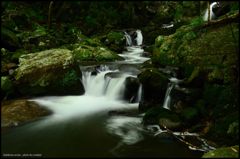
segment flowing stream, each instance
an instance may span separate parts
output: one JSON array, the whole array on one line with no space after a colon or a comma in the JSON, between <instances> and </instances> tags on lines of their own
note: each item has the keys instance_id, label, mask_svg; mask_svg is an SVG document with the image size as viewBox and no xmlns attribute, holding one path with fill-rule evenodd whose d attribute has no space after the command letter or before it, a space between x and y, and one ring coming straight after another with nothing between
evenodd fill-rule
<instances>
[{"instance_id":1,"label":"flowing stream","mask_svg":"<svg viewBox=\"0 0 240 159\"><path fill-rule=\"evenodd\" d=\"M98 65L80 66L82 73L82 80L85 90L85 94L80 96L51 96L29 99L36 102L42 106L54 111L52 115L44 117L37 121L31 122L22 126L14 128L6 133L2 134L2 153L7 154L29 154L33 156L52 157L200 157L202 152L190 150L188 147L173 137L169 136L155 135L162 131L158 128L158 131L153 134L152 131L143 128L142 123L142 114L138 114L138 104L141 99L142 89L141 83L132 98L135 97L134 101L130 102L124 98L125 84L127 78L136 78L139 72L138 67L145 61L150 59L142 56L144 51L141 47L143 38L140 30L136 30L137 36L134 40L137 41L137 46L133 46L131 37L125 32L127 44L126 51L120 54L126 60L115 63L107 63L103 65ZM171 83L166 95L165 101L166 103L164 107L169 108L170 93L175 84ZM128 116L119 114L111 115L111 112L128 112Z\"/></svg>"}]
</instances>

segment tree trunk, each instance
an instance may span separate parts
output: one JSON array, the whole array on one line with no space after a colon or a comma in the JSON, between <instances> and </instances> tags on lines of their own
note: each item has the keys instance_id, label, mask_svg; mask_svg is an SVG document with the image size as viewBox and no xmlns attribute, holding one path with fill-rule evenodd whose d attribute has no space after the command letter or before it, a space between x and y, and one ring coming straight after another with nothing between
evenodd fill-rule
<instances>
[{"instance_id":1,"label":"tree trunk","mask_svg":"<svg viewBox=\"0 0 240 159\"><path fill-rule=\"evenodd\" d=\"M208 0L208 22L210 22L210 2Z\"/></svg>"},{"instance_id":2,"label":"tree trunk","mask_svg":"<svg viewBox=\"0 0 240 159\"><path fill-rule=\"evenodd\" d=\"M51 25L51 13L53 2L52 0L49 5L48 16L48 31L50 29Z\"/></svg>"}]
</instances>

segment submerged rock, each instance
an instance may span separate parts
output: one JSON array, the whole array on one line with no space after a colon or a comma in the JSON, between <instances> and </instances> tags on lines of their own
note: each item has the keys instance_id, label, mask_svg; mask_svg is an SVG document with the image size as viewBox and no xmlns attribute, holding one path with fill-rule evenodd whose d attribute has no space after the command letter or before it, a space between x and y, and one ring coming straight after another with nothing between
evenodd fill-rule
<instances>
[{"instance_id":1,"label":"submerged rock","mask_svg":"<svg viewBox=\"0 0 240 159\"><path fill-rule=\"evenodd\" d=\"M164 128L165 127L172 130L178 130L182 128L182 123L178 115L175 113L167 109L159 107L154 107L147 111L143 118L143 124L147 125L152 124L150 125L158 124L159 126Z\"/></svg>"},{"instance_id":2,"label":"submerged rock","mask_svg":"<svg viewBox=\"0 0 240 159\"><path fill-rule=\"evenodd\" d=\"M29 54L21 56L19 60L19 66L16 70L16 74L15 77L17 86L19 91L24 95L56 95L82 94L84 91L82 84L80 80L81 74L80 70L77 65L75 65L73 57L70 50L64 49L50 49L52 50L47 50L39 52Z\"/></svg>"},{"instance_id":3,"label":"submerged rock","mask_svg":"<svg viewBox=\"0 0 240 159\"><path fill-rule=\"evenodd\" d=\"M19 99L21 100L13 100L5 101L1 103L1 127L11 127L21 125L27 122L29 122L37 119L43 116L50 115L51 113L50 111L45 108L40 106L34 102L33 101L29 101L24 99Z\"/></svg>"}]
</instances>

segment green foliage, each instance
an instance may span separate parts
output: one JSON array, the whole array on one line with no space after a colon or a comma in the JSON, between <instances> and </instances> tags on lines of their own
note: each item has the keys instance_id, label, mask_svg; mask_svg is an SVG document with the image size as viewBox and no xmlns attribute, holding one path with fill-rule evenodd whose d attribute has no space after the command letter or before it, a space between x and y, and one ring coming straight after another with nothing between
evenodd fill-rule
<instances>
[{"instance_id":1,"label":"green foliage","mask_svg":"<svg viewBox=\"0 0 240 159\"><path fill-rule=\"evenodd\" d=\"M180 5L177 5L175 9L175 13L174 17L176 20L180 19L183 15L184 11L183 10L183 6L179 4Z\"/></svg>"},{"instance_id":2,"label":"green foliage","mask_svg":"<svg viewBox=\"0 0 240 159\"><path fill-rule=\"evenodd\" d=\"M8 78L10 77L4 76L2 76L1 79L1 90L7 93L11 92L13 88L13 86L12 81Z\"/></svg>"},{"instance_id":3,"label":"green foliage","mask_svg":"<svg viewBox=\"0 0 240 159\"><path fill-rule=\"evenodd\" d=\"M239 121L235 121L231 124L230 124L227 132L228 134L234 137L235 136L236 138L239 134Z\"/></svg>"},{"instance_id":4,"label":"green foliage","mask_svg":"<svg viewBox=\"0 0 240 159\"><path fill-rule=\"evenodd\" d=\"M198 17L196 18L195 18L191 21L190 26L193 28L200 26L204 23L204 21L202 17Z\"/></svg>"},{"instance_id":5,"label":"green foliage","mask_svg":"<svg viewBox=\"0 0 240 159\"><path fill-rule=\"evenodd\" d=\"M199 113L197 109L193 107L190 107L186 108L182 111L180 116L182 117L184 121L187 121L192 123L193 122L198 119L199 115Z\"/></svg>"},{"instance_id":6,"label":"green foliage","mask_svg":"<svg viewBox=\"0 0 240 159\"><path fill-rule=\"evenodd\" d=\"M61 81L60 80L60 85L62 85L64 87L72 86L73 85L77 83L79 83L77 82L81 79L80 78L75 70L72 69L65 73Z\"/></svg>"}]
</instances>

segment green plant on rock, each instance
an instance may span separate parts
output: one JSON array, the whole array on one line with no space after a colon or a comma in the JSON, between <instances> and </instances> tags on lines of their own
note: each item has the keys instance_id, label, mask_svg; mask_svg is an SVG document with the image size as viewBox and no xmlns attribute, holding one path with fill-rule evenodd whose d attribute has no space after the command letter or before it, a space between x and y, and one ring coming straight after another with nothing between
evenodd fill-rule
<instances>
[{"instance_id":1,"label":"green plant on rock","mask_svg":"<svg viewBox=\"0 0 240 159\"><path fill-rule=\"evenodd\" d=\"M63 77L61 81L60 80L61 85L65 87L75 85L73 84L77 83L76 81L80 80L80 78L75 70L71 70L67 72L66 72Z\"/></svg>"}]
</instances>

